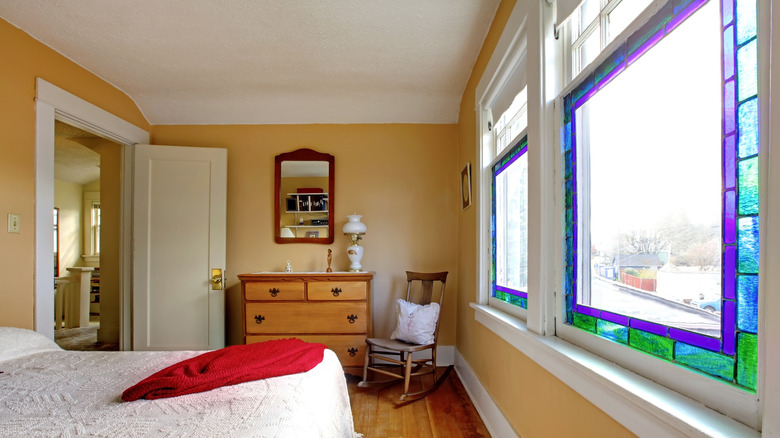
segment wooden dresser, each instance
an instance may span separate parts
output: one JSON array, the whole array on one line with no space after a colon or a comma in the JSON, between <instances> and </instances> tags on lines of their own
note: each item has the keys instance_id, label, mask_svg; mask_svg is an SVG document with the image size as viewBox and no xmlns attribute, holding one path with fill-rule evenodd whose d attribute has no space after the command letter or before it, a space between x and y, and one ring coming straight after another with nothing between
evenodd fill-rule
<instances>
[{"instance_id":1,"label":"wooden dresser","mask_svg":"<svg viewBox=\"0 0 780 438\"><path fill-rule=\"evenodd\" d=\"M331 273L259 273L238 275L242 288L242 305L244 340L246 344L274 339L296 337L308 342L322 343L335 352L344 367L362 367L364 363L365 338L371 336L372 329L370 303L373 272L335 272Z\"/></svg>"}]
</instances>

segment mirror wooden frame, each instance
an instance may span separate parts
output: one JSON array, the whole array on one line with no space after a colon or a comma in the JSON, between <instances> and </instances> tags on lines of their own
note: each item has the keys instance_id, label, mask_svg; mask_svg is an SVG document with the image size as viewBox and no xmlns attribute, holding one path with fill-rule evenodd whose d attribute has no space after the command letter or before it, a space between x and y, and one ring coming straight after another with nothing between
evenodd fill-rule
<instances>
[{"instance_id":1,"label":"mirror wooden frame","mask_svg":"<svg viewBox=\"0 0 780 438\"><path fill-rule=\"evenodd\" d=\"M280 244L287 243L308 243L331 244L334 242L334 227L333 223L334 215L335 159L333 155L318 152L311 149L303 148L291 152L279 154L275 158L275 186L274 191L275 195L274 200L275 204L274 211L274 224L275 242ZM286 199L281 192L281 167L283 161L328 161L328 237L297 237L287 238L281 237L281 228L280 224L281 214L281 205L283 200Z\"/></svg>"}]
</instances>

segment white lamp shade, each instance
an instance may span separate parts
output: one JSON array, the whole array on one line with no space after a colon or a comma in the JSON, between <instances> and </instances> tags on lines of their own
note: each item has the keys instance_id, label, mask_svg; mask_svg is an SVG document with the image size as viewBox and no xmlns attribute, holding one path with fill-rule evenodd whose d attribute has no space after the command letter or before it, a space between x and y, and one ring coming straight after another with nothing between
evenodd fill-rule
<instances>
[{"instance_id":1,"label":"white lamp shade","mask_svg":"<svg viewBox=\"0 0 780 438\"><path fill-rule=\"evenodd\" d=\"M283 227L282 229L281 227L281 232L280 236L283 238L293 238L295 237L293 233L289 228L285 227Z\"/></svg>"},{"instance_id":2,"label":"white lamp shade","mask_svg":"<svg viewBox=\"0 0 780 438\"><path fill-rule=\"evenodd\" d=\"M351 215L348 215L348 222L344 224L343 231L344 234L363 234L366 232L366 228L365 224L361 223L360 220L363 217L360 215L355 214Z\"/></svg>"}]
</instances>

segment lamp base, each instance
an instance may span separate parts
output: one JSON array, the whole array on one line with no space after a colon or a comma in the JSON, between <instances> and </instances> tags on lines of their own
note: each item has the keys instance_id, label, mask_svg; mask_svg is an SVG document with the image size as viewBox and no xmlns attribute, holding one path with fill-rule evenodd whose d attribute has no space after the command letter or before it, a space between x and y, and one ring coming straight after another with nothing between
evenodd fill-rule
<instances>
[{"instance_id":1,"label":"lamp base","mask_svg":"<svg viewBox=\"0 0 780 438\"><path fill-rule=\"evenodd\" d=\"M348 257L351 262L349 269L349 272L360 272L362 267L360 263L363 256L364 251L362 247L358 245L350 245L347 250Z\"/></svg>"}]
</instances>

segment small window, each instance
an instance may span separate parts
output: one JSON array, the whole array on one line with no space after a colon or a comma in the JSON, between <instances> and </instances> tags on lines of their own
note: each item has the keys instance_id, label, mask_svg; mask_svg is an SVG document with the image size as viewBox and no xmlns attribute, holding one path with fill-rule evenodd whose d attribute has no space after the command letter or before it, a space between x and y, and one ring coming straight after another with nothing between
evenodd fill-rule
<instances>
[{"instance_id":1,"label":"small window","mask_svg":"<svg viewBox=\"0 0 780 438\"><path fill-rule=\"evenodd\" d=\"M527 309L528 265L528 181L527 136L523 136L517 143L504 154L492 167L492 206L491 239L492 245L491 298Z\"/></svg>"},{"instance_id":2,"label":"small window","mask_svg":"<svg viewBox=\"0 0 780 438\"><path fill-rule=\"evenodd\" d=\"M96 255L100 254L100 238L101 216L101 207L99 201L92 201L90 212L90 219L91 225L90 229L91 239L91 254Z\"/></svg>"}]
</instances>

